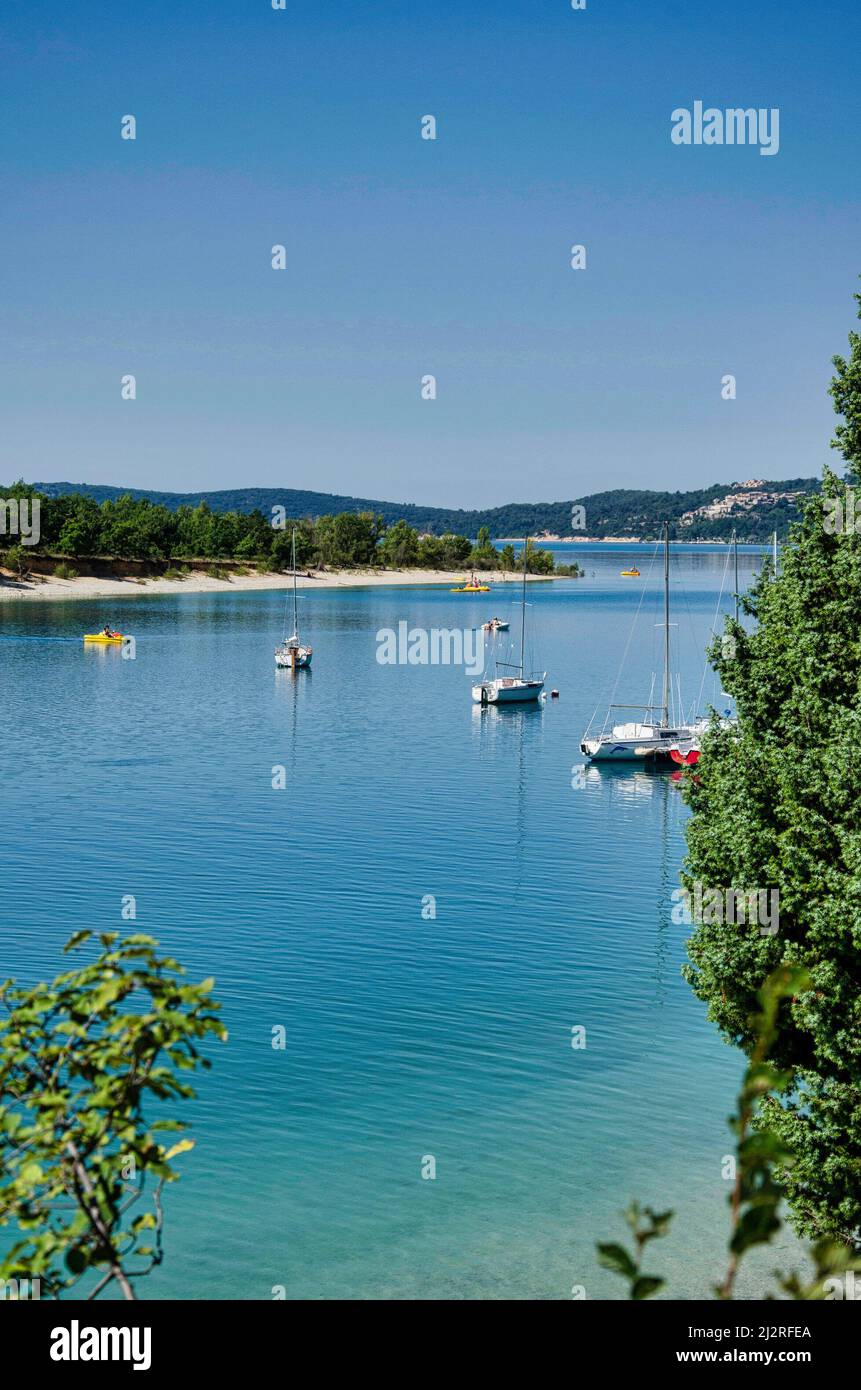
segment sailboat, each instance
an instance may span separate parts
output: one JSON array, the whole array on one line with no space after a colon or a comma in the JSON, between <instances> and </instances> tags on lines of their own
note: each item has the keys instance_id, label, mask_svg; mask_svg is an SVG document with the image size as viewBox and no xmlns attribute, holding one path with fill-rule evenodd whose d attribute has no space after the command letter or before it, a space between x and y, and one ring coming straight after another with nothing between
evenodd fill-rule
<instances>
[{"instance_id":1,"label":"sailboat","mask_svg":"<svg viewBox=\"0 0 861 1390\"><path fill-rule=\"evenodd\" d=\"M664 661L662 702L661 706L643 705L610 705L601 733L593 736L588 728L580 743L581 752L592 761L624 761L652 759L669 760L672 749L694 744L708 727L708 719L697 719L688 725L670 724L669 524L664 524ZM614 724L608 732L607 725L615 710L641 711L642 720Z\"/></svg>"},{"instance_id":2,"label":"sailboat","mask_svg":"<svg viewBox=\"0 0 861 1390\"><path fill-rule=\"evenodd\" d=\"M525 626L527 557L529 540L527 536L524 543L520 649L520 664L496 662L496 678L484 680L472 688L472 697L474 702L481 705L519 703L536 700L542 695L546 673L525 675ZM499 675L500 668L515 673L510 675Z\"/></svg>"},{"instance_id":3,"label":"sailboat","mask_svg":"<svg viewBox=\"0 0 861 1390\"><path fill-rule=\"evenodd\" d=\"M294 670L311 667L312 648L301 644L299 640L298 625L295 543L296 533L294 528L292 534L292 551L291 560L293 575L293 632L290 637L286 637L286 622L285 626L285 636L281 643L275 650L275 662L277 667Z\"/></svg>"}]
</instances>

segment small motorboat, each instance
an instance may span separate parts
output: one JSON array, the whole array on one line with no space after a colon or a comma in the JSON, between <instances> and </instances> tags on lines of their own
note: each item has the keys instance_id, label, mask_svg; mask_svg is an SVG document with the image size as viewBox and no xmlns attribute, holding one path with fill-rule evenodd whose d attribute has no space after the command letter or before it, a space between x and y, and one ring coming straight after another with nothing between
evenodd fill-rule
<instances>
[{"instance_id":1,"label":"small motorboat","mask_svg":"<svg viewBox=\"0 0 861 1390\"><path fill-rule=\"evenodd\" d=\"M122 644L125 639L123 634L116 632L99 632L101 633L85 634L82 641L90 643L113 644Z\"/></svg>"},{"instance_id":2,"label":"small motorboat","mask_svg":"<svg viewBox=\"0 0 861 1390\"><path fill-rule=\"evenodd\" d=\"M621 577L640 577L641 572L635 566L626 570L620 571Z\"/></svg>"},{"instance_id":3,"label":"small motorboat","mask_svg":"<svg viewBox=\"0 0 861 1390\"><path fill-rule=\"evenodd\" d=\"M509 622L495 618L483 624L483 631L493 633L501 631L507 631L509 628Z\"/></svg>"}]
</instances>

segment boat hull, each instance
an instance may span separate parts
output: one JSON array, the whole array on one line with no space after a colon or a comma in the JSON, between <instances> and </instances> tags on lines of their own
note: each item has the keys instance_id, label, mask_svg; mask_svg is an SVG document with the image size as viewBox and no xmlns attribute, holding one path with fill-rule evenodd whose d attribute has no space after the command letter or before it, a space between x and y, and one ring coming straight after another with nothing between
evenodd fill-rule
<instances>
[{"instance_id":1,"label":"boat hull","mask_svg":"<svg viewBox=\"0 0 861 1390\"><path fill-rule=\"evenodd\" d=\"M285 650L281 649L276 650L275 657L275 663L277 668L296 670L310 668L312 657L312 649L299 647Z\"/></svg>"},{"instance_id":2,"label":"boat hull","mask_svg":"<svg viewBox=\"0 0 861 1390\"><path fill-rule=\"evenodd\" d=\"M701 751L699 747L695 745L691 745L681 748L675 745L670 751L670 757L674 763L685 766L695 766L699 760L701 755Z\"/></svg>"},{"instance_id":3,"label":"boat hull","mask_svg":"<svg viewBox=\"0 0 861 1390\"><path fill-rule=\"evenodd\" d=\"M536 681L521 681L505 683L495 681L485 682L473 687L472 696L475 703L496 705L533 702L540 698L544 689L544 680Z\"/></svg>"},{"instance_id":4,"label":"boat hull","mask_svg":"<svg viewBox=\"0 0 861 1390\"><path fill-rule=\"evenodd\" d=\"M668 737L598 738L584 738L580 746L581 752L593 762L639 762L651 760L669 763L672 759L672 750L681 741L686 743L693 737L689 731L674 730Z\"/></svg>"},{"instance_id":5,"label":"boat hull","mask_svg":"<svg viewBox=\"0 0 861 1390\"><path fill-rule=\"evenodd\" d=\"M93 643L107 645L122 645L125 639L123 635L117 635L107 636L103 634L84 634L83 641L87 643Z\"/></svg>"}]
</instances>

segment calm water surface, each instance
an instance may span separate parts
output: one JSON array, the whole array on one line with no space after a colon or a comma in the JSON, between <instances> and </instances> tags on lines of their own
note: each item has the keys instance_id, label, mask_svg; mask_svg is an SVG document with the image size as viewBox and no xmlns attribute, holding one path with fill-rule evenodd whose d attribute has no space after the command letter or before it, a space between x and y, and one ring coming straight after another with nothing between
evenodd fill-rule
<instances>
[{"instance_id":1,"label":"calm water surface","mask_svg":"<svg viewBox=\"0 0 861 1390\"><path fill-rule=\"evenodd\" d=\"M471 626L496 613L516 621L515 588L474 599L441 588L317 591L302 602L303 630L316 648L312 673L275 673L272 651L283 630L284 598L278 594L139 596L120 603L5 604L0 612L0 679L5 719L2 972L28 983L57 972L62 944L76 928L119 928L122 895L137 896L137 929L151 932L199 977L214 973L230 1034L189 1113L197 1143L167 1201L166 1262L141 1291L147 1296L268 1298L279 1283L291 1298L568 1298L579 1283L590 1297L619 1297L620 1282L594 1264L594 1241L623 1237L619 1212L631 1197L678 1212L673 1233L650 1260L677 1297L707 1298L720 1268L728 1189L720 1176L740 1058L721 1042L680 976L685 929L670 920L687 812L670 777L618 768L577 778L579 736L595 707L609 701L642 586L618 576L636 550L576 549L587 578L531 586L528 619L538 660L561 697L538 709L476 709L462 669L378 665L378 628ZM726 552L696 547L678 554L674 633L685 701L696 700ZM654 564L616 699L645 699L659 651L661 583ZM137 637L136 661L69 640L108 621ZM271 789L273 765L286 767L287 790ZM752 1266L744 1292L758 1294L765 1278ZM436 1181L420 1179L424 1155L436 1158ZM286 1051L272 1050L274 1026L286 1028ZM574 1026L586 1028L587 1048L571 1049ZM422 918L423 896L436 897L436 919ZM722 703L709 674L701 700ZM742 573L749 578L759 557L742 554ZM635 552L646 576L651 547Z\"/></svg>"}]
</instances>

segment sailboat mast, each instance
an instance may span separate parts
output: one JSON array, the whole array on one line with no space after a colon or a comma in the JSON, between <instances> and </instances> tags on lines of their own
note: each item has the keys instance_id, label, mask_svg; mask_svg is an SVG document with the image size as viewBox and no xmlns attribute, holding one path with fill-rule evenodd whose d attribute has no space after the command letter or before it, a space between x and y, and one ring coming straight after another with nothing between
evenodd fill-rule
<instances>
[{"instance_id":1,"label":"sailboat mast","mask_svg":"<svg viewBox=\"0 0 861 1390\"><path fill-rule=\"evenodd\" d=\"M297 591L296 586L295 538L295 526L292 531L292 544L291 549L292 553L293 589L293 601L294 623L293 622L294 635L298 641Z\"/></svg>"},{"instance_id":2,"label":"sailboat mast","mask_svg":"<svg viewBox=\"0 0 861 1390\"><path fill-rule=\"evenodd\" d=\"M670 647L669 598L669 522L664 522L664 576L665 598L664 606L665 616L664 668L663 685L662 727L668 727L669 721L669 681Z\"/></svg>"},{"instance_id":3,"label":"sailboat mast","mask_svg":"<svg viewBox=\"0 0 861 1390\"><path fill-rule=\"evenodd\" d=\"M738 548L737 533L735 529L733 532L734 564L734 587L735 609L735 621L738 622L739 614L739 600L738 569Z\"/></svg>"},{"instance_id":4,"label":"sailboat mast","mask_svg":"<svg viewBox=\"0 0 861 1390\"><path fill-rule=\"evenodd\" d=\"M773 533L773 577L777 578L778 566L778 541L777 532L776 529Z\"/></svg>"},{"instance_id":5,"label":"sailboat mast","mask_svg":"<svg viewBox=\"0 0 861 1390\"><path fill-rule=\"evenodd\" d=\"M523 577L522 586L521 640L520 649L521 653L520 672L522 678L524 673L525 653L525 625L526 591L527 557L529 539L527 535L524 541Z\"/></svg>"}]
</instances>

